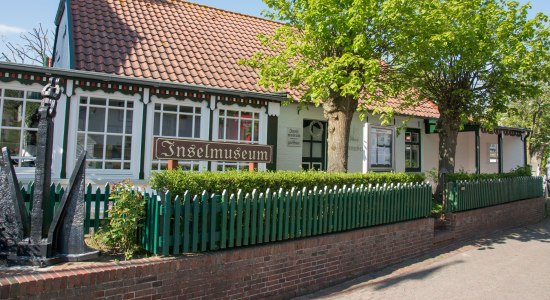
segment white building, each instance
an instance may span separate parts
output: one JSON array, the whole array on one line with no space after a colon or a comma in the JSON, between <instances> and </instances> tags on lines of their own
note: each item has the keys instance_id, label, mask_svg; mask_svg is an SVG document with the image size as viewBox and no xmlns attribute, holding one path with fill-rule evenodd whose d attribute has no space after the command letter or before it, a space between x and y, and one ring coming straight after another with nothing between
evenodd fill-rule
<instances>
[{"instance_id":1,"label":"white building","mask_svg":"<svg viewBox=\"0 0 550 300\"><path fill-rule=\"evenodd\" d=\"M52 68L0 63L1 116L0 145L10 148L19 177L31 179L34 175L34 163L36 132L36 109L39 104L39 92L50 75L63 78L64 92L59 102L55 126L53 177L60 179L69 177L80 151L87 150L87 178L93 181L109 181L125 179L145 180L151 171L166 168L166 161L153 160L153 137L161 137L220 142L273 145L273 162L257 164L259 170L326 169L326 125L321 108L312 106L298 111L298 104L280 105L288 94L271 92L257 84L258 76L253 70L240 65L238 61L262 49L255 36L272 32L278 23L182 1L62 0L56 18L57 31ZM380 126L377 116L368 115L363 121L356 115L352 122L349 149L349 172L381 171L424 172L438 167L438 137L434 130L434 123L438 116L437 107L430 102L405 110L398 110L399 100L388 103L394 106L399 114L391 126ZM524 138L528 131L520 129L498 128L492 135L475 126L468 126L459 135L456 163L456 171L491 173L504 172L525 164ZM197 160L179 162L185 169L222 171L228 168L248 168L249 162L233 162ZM405 119L406 125L398 129Z\"/></svg>"}]
</instances>

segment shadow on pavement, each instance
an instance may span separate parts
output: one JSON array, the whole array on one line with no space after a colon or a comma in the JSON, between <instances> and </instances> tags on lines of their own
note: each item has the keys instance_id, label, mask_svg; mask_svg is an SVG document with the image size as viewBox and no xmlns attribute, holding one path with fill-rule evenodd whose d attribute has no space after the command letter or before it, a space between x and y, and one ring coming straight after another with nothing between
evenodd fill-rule
<instances>
[{"instance_id":1,"label":"shadow on pavement","mask_svg":"<svg viewBox=\"0 0 550 300\"><path fill-rule=\"evenodd\" d=\"M514 240L522 242L528 242L535 241L543 243L550 243L550 219L548 217L540 223L523 227L497 231L489 234L487 238L480 238L467 241L457 242L442 248L436 249L425 255L415 258L406 260L398 264L389 266L381 270L376 271L319 291L314 293L296 298L294 299L309 299L332 298L336 295L343 295L359 289L370 288L377 290L382 290L399 283L411 280L421 280L432 274L441 270L446 267L463 262L462 260L430 267L424 267L420 270L414 270L419 268L418 265L429 265L434 263L445 257L453 256L459 253L472 250L482 251L495 249L494 245L501 244L506 244L509 240Z\"/></svg>"},{"instance_id":2,"label":"shadow on pavement","mask_svg":"<svg viewBox=\"0 0 550 300\"><path fill-rule=\"evenodd\" d=\"M550 243L550 219L545 219L543 222L533 225L494 233L492 237L488 238L477 239L472 243L481 251L494 249L494 244L505 244L507 240L513 240L521 242L525 242L536 241L544 243Z\"/></svg>"},{"instance_id":3,"label":"shadow on pavement","mask_svg":"<svg viewBox=\"0 0 550 300\"><path fill-rule=\"evenodd\" d=\"M418 271L415 271L401 275L399 275L385 279L381 279L380 281L376 280L363 286L357 288L368 286L372 286L376 290L381 290L402 282L414 280L422 280L427 277L431 274L437 272L442 269L449 266L465 262L463 260L459 260L448 263L443 264ZM349 290L356 289L355 287Z\"/></svg>"}]
</instances>

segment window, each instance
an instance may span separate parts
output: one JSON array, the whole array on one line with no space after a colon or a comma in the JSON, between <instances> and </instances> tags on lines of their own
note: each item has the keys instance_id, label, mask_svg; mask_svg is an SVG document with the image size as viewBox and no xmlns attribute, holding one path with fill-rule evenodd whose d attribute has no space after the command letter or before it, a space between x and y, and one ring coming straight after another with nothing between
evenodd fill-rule
<instances>
[{"instance_id":1,"label":"window","mask_svg":"<svg viewBox=\"0 0 550 300\"><path fill-rule=\"evenodd\" d=\"M39 119L38 110L40 106L41 96L41 92L15 89L0 89L1 100L0 107L1 114L0 118L0 147L7 147L10 151L14 167L35 167L35 163L37 147L37 131Z\"/></svg>"},{"instance_id":2,"label":"window","mask_svg":"<svg viewBox=\"0 0 550 300\"><path fill-rule=\"evenodd\" d=\"M259 143L259 127L260 117L258 112L237 111L235 110L220 109L219 113L218 132L218 140L222 141L242 143L248 143L255 144ZM217 164L217 171L224 171L230 169L235 169L239 170L244 168L248 168L249 164L248 163L226 162L221 162Z\"/></svg>"},{"instance_id":3,"label":"window","mask_svg":"<svg viewBox=\"0 0 550 300\"><path fill-rule=\"evenodd\" d=\"M80 96L77 135L77 149L76 154L77 158L83 149L87 151L87 168L92 169L101 169L130 170L132 163L131 157L132 153L132 131L134 108L134 102L130 100L112 99L108 98L90 97Z\"/></svg>"},{"instance_id":4,"label":"window","mask_svg":"<svg viewBox=\"0 0 550 300\"><path fill-rule=\"evenodd\" d=\"M393 129L390 129L382 127L370 126L369 129L369 167L372 169L386 170L393 169Z\"/></svg>"},{"instance_id":5,"label":"window","mask_svg":"<svg viewBox=\"0 0 550 300\"><path fill-rule=\"evenodd\" d=\"M420 129L414 129L408 128L405 133L405 168L406 172L421 172L420 157L420 153L421 149L420 142Z\"/></svg>"},{"instance_id":6,"label":"window","mask_svg":"<svg viewBox=\"0 0 550 300\"><path fill-rule=\"evenodd\" d=\"M154 111L154 122L153 135L156 137L168 137L181 138L196 139L200 138L201 110L200 106L191 106L184 104L156 103ZM185 170L199 170L199 161L182 161L178 164ZM167 161L159 160L153 160L152 165L152 170L162 170L167 168Z\"/></svg>"}]
</instances>

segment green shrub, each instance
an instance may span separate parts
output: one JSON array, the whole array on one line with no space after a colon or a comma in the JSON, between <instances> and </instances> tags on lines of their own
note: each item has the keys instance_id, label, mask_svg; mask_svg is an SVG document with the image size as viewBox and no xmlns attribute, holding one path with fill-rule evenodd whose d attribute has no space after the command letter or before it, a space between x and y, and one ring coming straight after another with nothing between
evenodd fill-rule
<instances>
[{"instance_id":1,"label":"green shrub","mask_svg":"<svg viewBox=\"0 0 550 300\"><path fill-rule=\"evenodd\" d=\"M125 259L131 259L139 247L137 239L137 232L141 221L145 215L145 200L143 196L140 192L135 190L129 181L127 180L112 186L110 197L113 201L112 207L108 209L109 217L109 223L97 233L93 236L94 243L98 245L100 249L106 251L117 254L124 254Z\"/></svg>"},{"instance_id":2,"label":"green shrub","mask_svg":"<svg viewBox=\"0 0 550 300\"><path fill-rule=\"evenodd\" d=\"M515 177L519 177L532 176L531 170L531 166L526 166L522 167L518 167L506 173L483 174L463 173L458 173L448 174L446 180L447 182L462 181L468 181L490 179L494 179Z\"/></svg>"},{"instance_id":3,"label":"green shrub","mask_svg":"<svg viewBox=\"0 0 550 300\"><path fill-rule=\"evenodd\" d=\"M233 194L239 190L247 193L256 189L262 193L269 188L273 190L283 189L289 190L294 187L312 189L316 186L320 188L327 186L331 187L336 186L370 184L421 182L426 179L423 174L392 173L329 173L317 171L288 171L266 172L233 171L221 172L190 172L179 170L169 170L153 173L149 180L151 187L158 191L171 191L173 195L182 195L187 190L192 194L200 194L205 190L209 193L215 193L220 194L224 189Z\"/></svg>"}]
</instances>

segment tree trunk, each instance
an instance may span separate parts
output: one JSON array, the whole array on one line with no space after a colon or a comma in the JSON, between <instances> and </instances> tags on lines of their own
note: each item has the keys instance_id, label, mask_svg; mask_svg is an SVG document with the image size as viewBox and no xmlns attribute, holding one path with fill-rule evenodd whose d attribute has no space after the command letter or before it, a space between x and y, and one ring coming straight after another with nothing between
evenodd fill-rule
<instances>
[{"instance_id":1,"label":"tree trunk","mask_svg":"<svg viewBox=\"0 0 550 300\"><path fill-rule=\"evenodd\" d=\"M440 110L440 117L437 122L437 126L439 137L439 153L438 176L438 181L435 196L437 202L443 203L443 195L445 188L445 176L450 173L454 173L455 169L455 160L458 135L460 124L459 114L441 107Z\"/></svg>"},{"instance_id":2,"label":"tree trunk","mask_svg":"<svg viewBox=\"0 0 550 300\"><path fill-rule=\"evenodd\" d=\"M330 99L329 99L323 103L324 115L328 122L328 163L327 172L347 172L348 168L348 146L351 122L354 114L357 108L358 102L351 97L344 97L337 95L331 95Z\"/></svg>"},{"instance_id":3,"label":"tree trunk","mask_svg":"<svg viewBox=\"0 0 550 300\"><path fill-rule=\"evenodd\" d=\"M541 176L542 170L543 170L542 155L539 155L539 153L533 153L531 156L530 160L530 164L532 169L532 174L535 176Z\"/></svg>"}]
</instances>

